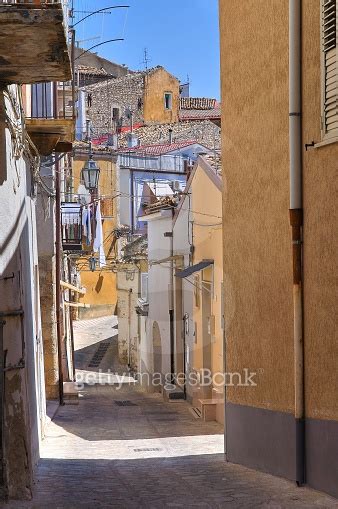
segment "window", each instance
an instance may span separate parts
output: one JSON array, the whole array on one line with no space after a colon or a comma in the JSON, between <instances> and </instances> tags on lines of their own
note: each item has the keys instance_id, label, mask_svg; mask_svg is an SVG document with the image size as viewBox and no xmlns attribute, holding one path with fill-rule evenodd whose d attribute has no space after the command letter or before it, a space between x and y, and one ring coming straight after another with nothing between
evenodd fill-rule
<instances>
[{"instance_id":1,"label":"window","mask_svg":"<svg viewBox=\"0 0 338 509\"><path fill-rule=\"evenodd\" d=\"M112 119L117 122L118 122L118 121L120 117L120 111L118 107L113 107L112 110Z\"/></svg>"},{"instance_id":2,"label":"window","mask_svg":"<svg viewBox=\"0 0 338 509\"><path fill-rule=\"evenodd\" d=\"M105 197L101 197L101 214L103 218L113 218L114 216L114 199L112 198Z\"/></svg>"},{"instance_id":3,"label":"window","mask_svg":"<svg viewBox=\"0 0 338 509\"><path fill-rule=\"evenodd\" d=\"M141 298L144 302L148 302L148 273L141 273L141 289L140 287Z\"/></svg>"},{"instance_id":4,"label":"window","mask_svg":"<svg viewBox=\"0 0 338 509\"><path fill-rule=\"evenodd\" d=\"M164 95L164 99L165 109L168 110L172 110L172 93L166 92Z\"/></svg>"},{"instance_id":5,"label":"window","mask_svg":"<svg viewBox=\"0 0 338 509\"><path fill-rule=\"evenodd\" d=\"M338 67L337 62L337 0L322 0L321 21L322 49L322 71L323 75L322 84L322 134L324 138L338 137L338 90L337 71Z\"/></svg>"}]
</instances>

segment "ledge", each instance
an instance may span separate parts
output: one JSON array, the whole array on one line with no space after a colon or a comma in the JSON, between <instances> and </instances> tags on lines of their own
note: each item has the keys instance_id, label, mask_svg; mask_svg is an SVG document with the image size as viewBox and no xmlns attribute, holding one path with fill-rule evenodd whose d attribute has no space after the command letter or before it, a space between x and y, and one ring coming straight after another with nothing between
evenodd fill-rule
<instances>
[{"instance_id":1,"label":"ledge","mask_svg":"<svg viewBox=\"0 0 338 509\"><path fill-rule=\"evenodd\" d=\"M319 148L330 144L337 143L338 141L338 137L331 137L333 138L323 140L323 141L316 143L315 144L313 148Z\"/></svg>"}]
</instances>

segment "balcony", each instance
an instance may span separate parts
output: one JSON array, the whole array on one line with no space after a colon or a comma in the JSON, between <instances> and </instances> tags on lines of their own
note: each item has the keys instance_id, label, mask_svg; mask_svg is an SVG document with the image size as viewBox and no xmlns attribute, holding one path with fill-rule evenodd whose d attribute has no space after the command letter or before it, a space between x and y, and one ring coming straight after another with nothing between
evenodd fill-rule
<instances>
[{"instance_id":1,"label":"balcony","mask_svg":"<svg viewBox=\"0 0 338 509\"><path fill-rule=\"evenodd\" d=\"M72 143L75 137L74 93L71 82L65 83L45 83L35 84L31 86L27 99L26 106L26 124L27 130L33 142L41 155L47 156L55 150L57 152L70 152L72 149Z\"/></svg>"},{"instance_id":2,"label":"balcony","mask_svg":"<svg viewBox=\"0 0 338 509\"><path fill-rule=\"evenodd\" d=\"M22 84L53 81L66 81L71 79L71 67L67 44L66 17L66 11L63 3L50 0L28 0L24 2L17 0L0 0L0 83L5 84Z\"/></svg>"},{"instance_id":3,"label":"balcony","mask_svg":"<svg viewBox=\"0 0 338 509\"><path fill-rule=\"evenodd\" d=\"M62 246L64 251L82 251L82 208L80 204L71 202L65 202L61 204L61 219L62 241Z\"/></svg>"},{"instance_id":4,"label":"balcony","mask_svg":"<svg viewBox=\"0 0 338 509\"><path fill-rule=\"evenodd\" d=\"M180 173L185 173L184 160L183 156L175 155L147 156L135 154L131 152L127 152L119 155L118 162L121 167L136 170L155 171L159 172Z\"/></svg>"}]
</instances>

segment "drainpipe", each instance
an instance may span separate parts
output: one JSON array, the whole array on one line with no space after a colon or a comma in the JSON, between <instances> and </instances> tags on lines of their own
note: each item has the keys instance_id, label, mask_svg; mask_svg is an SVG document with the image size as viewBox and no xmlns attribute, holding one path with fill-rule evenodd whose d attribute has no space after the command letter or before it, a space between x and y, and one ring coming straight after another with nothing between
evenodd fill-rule
<instances>
[{"instance_id":1,"label":"drainpipe","mask_svg":"<svg viewBox=\"0 0 338 509\"><path fill-rule=\"evenodd\" d=\"M302 0L289 0L289 146L290 168L290 223L292 231L293 277L294 338L294 371L295 405L296 449L296 481L299 486L305 483L305 413L304 390L304 357L303 324L302 253L302 232L303 220L302 197L302 135L301 112L301 24Z\"/></svg>"},{"instance_id":2,"label":"drainpipe","mask_svg":"<svg viewBox=\"0 0 338 509\"><path fill-rule=\"evenodd\" d=\"M64 405L63 380L62 351L62 349L61 310L60 312L61 300L61 290L60 286L61 276L61 191L60 189L61 185L60 166L58 158L58 154L56 154L55 165L55 189L56 197L55 212L56 218L55 222L56 230L56 262L55 266L56 302L57 339L58 347L58 360L59 382L59 399L60 405Z\"/></svg>"},{"instance_id":3,"label":"drainpipe","mask_svg":"<svg viewBox=\"0 0 338 509\"><path fill-rule=\"evenodd\" d=\"M169 296L169 313L170 335L170 363L171 379L171 383L174 384L175 382L175 345L174 322L174 272L173 249L173 231L165 232L164 236L170 238L170 273Z\"/></svg>"},{"instance_id":4,"label":"drainpipe","mask_svg":"<svg viewBox=\"0 0 338 509\"><path fill-rule=\"evenodd\" d=\"M131 368L131 304L132 288L130 288L128 292L128 365L129 371Z\"/></svg>"}]
</instances>

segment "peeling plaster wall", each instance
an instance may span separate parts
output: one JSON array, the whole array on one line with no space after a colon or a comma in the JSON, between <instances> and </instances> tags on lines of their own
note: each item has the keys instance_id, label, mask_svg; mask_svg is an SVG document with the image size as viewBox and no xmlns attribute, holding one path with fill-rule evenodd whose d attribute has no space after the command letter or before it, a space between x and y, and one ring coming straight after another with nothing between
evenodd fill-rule
<instances>
[{"instance_id":1,"label":"peeling plaster wall","mask_svg":"<svg viewBox=\"0 0 338 509\"><path fill-rule=\"evenodd\" d=\"M37 199L37 233L39 264L41 315L44 353L45 379L46 395L47 399L57 399L59 391L58 384L58 353L56 324L55 263L55 203L53 199L47 204L45 197L39 193ZM41 172L44 177L45 183L51 188L53 188L53 178L47 177L53 170L53 166Z\"/></svg>"},{"instance_id":2,"label":"peeling plaster wall","mask_svg":"<svg viewBox=\"0 0 338 509\"><path fill-rule=\"evenodd\" d=\"M32 485L33 471L39 456L39 441L41 437L45 418L45 406L43 356L40 310L39 279L35 206L35 202L30 195L32 188L30 169L23 157L14 157L12 140L9 131L3 123L5 110L11 119L15 116L9 101L0 93L0 100L0 278L0 311L5 312L21 308L25 311L23 317L7 317L4 329L4 351L6 351L6 365L17 365L22 358L25 364L24 369L14 369L5 374L5 451L8 492L10 497L23 498L30 498ZM16 87L12 86L8 88L12 95L17 98Z\"/></svg>"}]
</instances>

